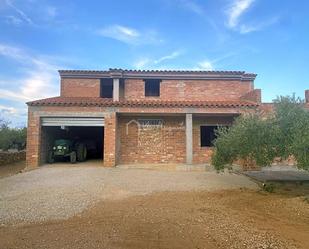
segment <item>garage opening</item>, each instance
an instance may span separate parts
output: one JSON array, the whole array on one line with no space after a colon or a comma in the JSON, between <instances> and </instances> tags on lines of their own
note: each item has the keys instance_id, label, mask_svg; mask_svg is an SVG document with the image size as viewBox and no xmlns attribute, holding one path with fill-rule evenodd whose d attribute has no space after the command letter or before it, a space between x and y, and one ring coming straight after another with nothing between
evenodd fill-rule
<instances>
[{"instance_id":1,"label":"garage opening","mask_svg":"<svg viewBox=\"0 0 309 249\"><path fill-rule=\"evenodd\" d=\"M104 119L84 118L43 118L42 121L41 160L41 164L57 162L70 162L72 163L86 161L94 159L99 160L103 160L104 152Z\"/></svg>"}]
</instances>

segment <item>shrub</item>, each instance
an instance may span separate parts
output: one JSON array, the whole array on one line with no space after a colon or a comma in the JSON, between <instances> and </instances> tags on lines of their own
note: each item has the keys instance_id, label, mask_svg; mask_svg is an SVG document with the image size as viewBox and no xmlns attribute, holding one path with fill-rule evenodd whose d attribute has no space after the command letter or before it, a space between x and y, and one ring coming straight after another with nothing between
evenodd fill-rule
<instances>
[{"instance_id":1,"label":"shrub","mask_svg":"<svg viewBox=\"0 0 309 249\"><path fill-rule=\"evenodd\" d=\"M16 149L20 150L25 148L26 144L26 128L13 128L9 127L9 123L8 122L3 120L4 119L0 119L0 149L4 150L5 151L9 149Z\"/></svg>"},{"instance_id":2,"label":"shrub","mask_svg":"<svg viewBox=\"0 0 309 249\"><path fill-rule=\"evenodd\" d=\"M298 168L309 169L309 112L303 108L303 101L292 96L278 98L274 101L275 111L274 115L267 117L262 117L258 114L241 116L235 120L234 126L227 128L219 128L217 131L217 138L214 143L215 148L212 158L212 163L217 170L221 170L225 167L232 164L236 160L240 159L253 161L259 166L267 166L271 164L276 156L285 159L292 154L296 157Z\"/></svg>"},{"instance_id":3,"label":"shrub","mask_svg":"<svg viewBox=\"0 0 309 249\"><path fill-rule=\"evenodd\" d=\"M232 164L234 160L242 159L255 161L257 165L261 166L264 165L270 165L276 155L275 145L278 140L278 127L273 125L272 119L262 119L257 115L248 115L246 116L241 116L235 120L235 122L233 126L229 128L219 128L217 131L217 138L214 143L215 149L214 154L212 158L212 162L216 169L222 169L226 166Z\"/></svg>"},{"instance_id":4,"label":"shrub","mask_svg":"<svg viewBox=\"0 0 309 249\"><path fill-rule=\"evenodd\" d=\"M302 108L303 102L301 99L297 98L296 99L294 94L293 96L280 97L275 100L275 119L277 124L280 128L280 136L279 143L277 147L280 157L286 158L292 154L296 158L298 167L305 169L309 169L309 113L307 109Z\"/></svg>"}]
</instances>

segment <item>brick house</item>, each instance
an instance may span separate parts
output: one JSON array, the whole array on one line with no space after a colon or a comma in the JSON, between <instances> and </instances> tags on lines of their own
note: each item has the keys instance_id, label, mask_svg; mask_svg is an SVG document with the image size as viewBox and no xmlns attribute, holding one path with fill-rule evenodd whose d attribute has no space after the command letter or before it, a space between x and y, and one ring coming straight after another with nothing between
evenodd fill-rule
<instances>
[{"instance_id":1,"label":"brick house","mask_svg":"<svg viewBox=\"0 0 309 249\"><path fill-rule=\"evenodd\" d=\"M95 156L102 159L102 165L109 167L119 164L144 163L179 163L196 164L209 162L212 151L212 141L215 135L214 131L219 125L227 126L232 124L234 118L242 114L256 112L261 107L261 90L253 88L256 74L237 71L148 71L112 69L104 71L69 70L60 70L61 86L60 96L28 102L27 168L33 168L45 163L47 159L47 152L51 147L54 140L65 136L71 138L79 137L95 140L99 148L99 153Z\"/></svg>"}]
</instances>

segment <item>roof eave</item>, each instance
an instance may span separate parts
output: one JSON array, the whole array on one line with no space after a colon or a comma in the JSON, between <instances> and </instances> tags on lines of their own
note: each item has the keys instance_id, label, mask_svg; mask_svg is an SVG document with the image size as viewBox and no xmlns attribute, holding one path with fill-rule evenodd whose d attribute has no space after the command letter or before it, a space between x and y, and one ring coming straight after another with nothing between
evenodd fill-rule
<instances>
[{"instance_id":1,"label":"roof eave","mask_svg":"<svg viewBox=\"0 0 309 249\"><path fill-rule=\"evenodd\" d=\"M177 80L215 80L213 79L230 80L254 81L257 75L250 73L246 73L242 71L170 71L148 70L150 71L142 70L120 70L110 69L109 71L89 70L60 70L58 71L62 79L63 78L126 78L139 79L156 78L160 79Z\"/></svg>"}]
</instances>

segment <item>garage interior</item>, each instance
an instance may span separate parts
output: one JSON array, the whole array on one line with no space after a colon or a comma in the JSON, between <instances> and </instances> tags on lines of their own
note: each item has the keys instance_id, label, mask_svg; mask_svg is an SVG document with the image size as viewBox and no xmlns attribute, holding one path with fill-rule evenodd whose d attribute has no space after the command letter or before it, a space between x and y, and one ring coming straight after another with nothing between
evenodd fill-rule
<instances>
[{"instance_id":1,"label":"garage interior","mask_svg":"<svg viewBox=\"0 0 309 249\"><path fill-rule=\"evenodd\" d=\"M87 150L87 157L86 161L94 159L99 160L103 160L104 153L104 126L75 126L77 125L69 126L62 126L48 124L44 124L44 121L42 125L41 136L41 147L41 164L45 164L48 163L48 152L52 150L54 143L57 139L65 139L73 141L81 141L86 144ZM69 163L70 159L68 156L63 158L58 158L57 161L65 162Z\"/></svg>"}]
</instances>

